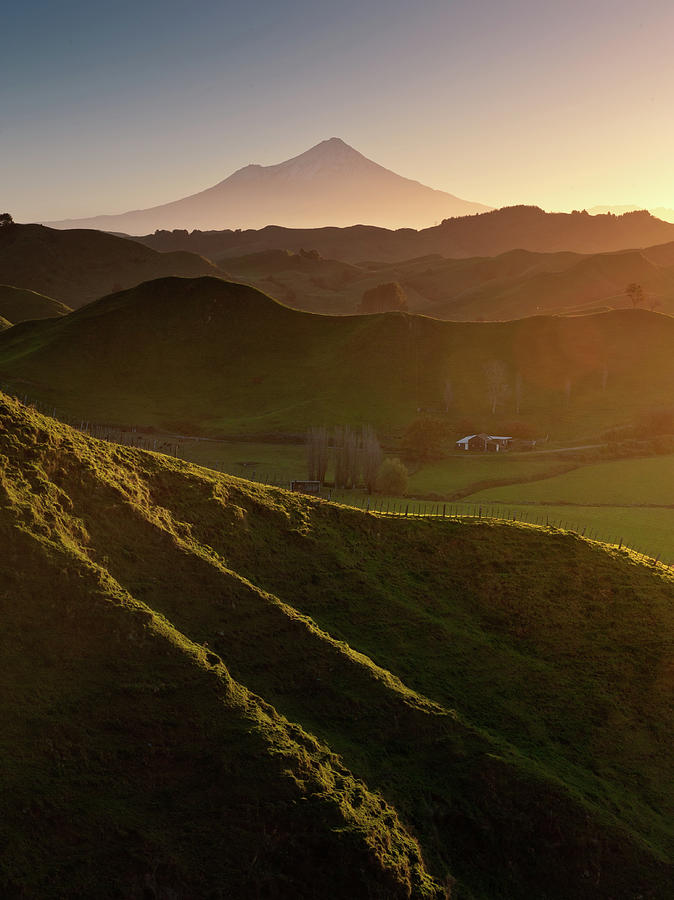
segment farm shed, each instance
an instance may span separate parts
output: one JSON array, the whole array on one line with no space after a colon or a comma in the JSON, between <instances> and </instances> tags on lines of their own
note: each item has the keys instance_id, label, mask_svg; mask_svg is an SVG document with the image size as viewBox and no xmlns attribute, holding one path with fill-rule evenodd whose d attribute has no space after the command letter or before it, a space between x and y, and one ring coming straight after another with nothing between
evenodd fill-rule
<instances>
[{"instance_id":1,"label":"farm shed","mask_svg":"<svg viewBox=\"0 0 674 900\"><path fill-rule=\"evenodd\" d=\"M321 482L313 480L294 480L290 482L290 487L291 491L314 495L320 495L321 489Z\"/></svg>"},{"instance_id":2,"label":"farm shed","mask_svg":"<svg viewBox=\"0 0 674 900\"><path fill-rule=\"evenodd\" d=\"M484 433L480 433L466 436L456 442L457 448L461 450L485 451L497 452L509 449L510 445L513 440L511 436L505 436L491 435Z\"/></svg>"}]
</instances>

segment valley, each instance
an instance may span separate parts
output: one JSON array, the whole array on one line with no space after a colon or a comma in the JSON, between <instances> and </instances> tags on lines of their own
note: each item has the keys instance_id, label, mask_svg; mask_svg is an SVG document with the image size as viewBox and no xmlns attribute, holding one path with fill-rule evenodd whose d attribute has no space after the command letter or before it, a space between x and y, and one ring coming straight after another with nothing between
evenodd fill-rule
<instances>
[{"instance_id":1,"label":"valley","mask_svg":"<svg viewBox=\"0 0 674 900\"><path fill-rule=\"evenodd\" d=\"M0 226L0 604L3 618L0 710L7 789L0 819L0 893L7 897L290 898L342 897L483 900L669 900L674 852L671 689L674 535L674 249L669 224L640 213L591 217L519 207L448 219L427 229L344 228L158 232L139 241L103 232L7 223Z\"/></svg>"}]
</instances>

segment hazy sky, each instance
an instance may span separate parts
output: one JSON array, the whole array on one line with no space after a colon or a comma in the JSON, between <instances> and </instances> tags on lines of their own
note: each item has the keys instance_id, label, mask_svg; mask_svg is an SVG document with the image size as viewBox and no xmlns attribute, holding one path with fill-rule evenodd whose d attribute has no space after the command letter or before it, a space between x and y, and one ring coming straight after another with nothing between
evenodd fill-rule
<instances>
[{"instance_id":1,"label":"hazy sky","mask_svg":"<svg viewBox=\"0 0 674 900\"><path fill-rule=\"evenodd\" d=\"M0 205L21 222L119 212L166 202L206 188L247 163L274 164L299 153L323 139L336 135L389 169L465 198L496 206L528 202L559 211L610 202L674 207L674 63L671 50L674 31L673 0L564 0L339 0L250 0L234 3L223 0L8 0L0 8Z\"/></svg>"}]
</instances>

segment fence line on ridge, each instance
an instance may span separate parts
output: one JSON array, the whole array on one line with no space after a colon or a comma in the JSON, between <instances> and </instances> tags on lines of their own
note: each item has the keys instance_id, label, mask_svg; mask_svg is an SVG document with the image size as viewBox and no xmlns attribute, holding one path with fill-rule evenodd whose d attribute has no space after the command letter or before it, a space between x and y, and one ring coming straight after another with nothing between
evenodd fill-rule
<instances>
[{"instance_id":1,"label":"fence line on ridge","mask_svg":"<svg viewBox=\"0 0 674 900\"><path fill-rule=\"evenodd\" d=\"M508 509L499 504L481 504L438 500L394 499L365 494L360 497L340 495L338 491L329 490L327 497L321 495L318 499L390 518L461 520L477 520L499 524L515 522L572 533L633 554L639 559L667 569L674 568L674 561L664 561L664 551L654 554L627 544L621 535L607 535L595 526L585 525L543 512L544 506L535 506L536 513L527 514L521 507ZM103 425L72 417L59 417L57 408L18 395L9 389L7 385L0 384L0 389L20 402L85 434L104 441L154 452L184 460L222 474L227 474L264 485L289 489L289 479L278 479L275 472L230 473L216 463L196 462L187 459L181 451L181 444L156 438L150 433L140 431L135 427Z\"/></svg>"}]
</instances>

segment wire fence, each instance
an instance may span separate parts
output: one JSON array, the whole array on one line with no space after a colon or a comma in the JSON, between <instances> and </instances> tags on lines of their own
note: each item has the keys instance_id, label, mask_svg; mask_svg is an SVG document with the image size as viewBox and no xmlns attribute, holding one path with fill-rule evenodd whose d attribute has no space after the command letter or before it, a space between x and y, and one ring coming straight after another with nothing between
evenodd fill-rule
<instances>
[{"instance_id":1,"label":"wire fence","mask_svg":"<svg viewBox=\"0 0 674 900\"><path fill-rule=\"evenodd\" d=\"M521 508L505 508L498 504L476 504L467 502L425 501L416 499L382 497L372 494L346 493L324 486L318 499L386 517L411 519L476 520L497 524L517 522L558 531L565 531L630 553L634 558L669 570L674 568L674 561L669 553L653 553L649 550L628 544L621 535L607 533L593 525L549 515L542 506L535 506L530 512ZM0 384L0 390L38 411L94 438L121 445L152 451L175 458L180 458L222 474L229 474L263 485L289 489L292 482L272 471L253 470L233 473L216 460L196 463L184 453L184 443L160 438L131 426L105 425L70 416L60 415L58 409L30 399L27 395L19 396L6 385ZM199 439L186 437L185 442Z\"/></svg>"},{"instance_id":2,"label":"wire fence","mask_svg":"<svg viewBox=\"0 0 674 900\"><path fill-rule=\"evenodd\" d=\"M341 495L336 492L329 492L323 499L382 516L399 518L446 519L458 521L470 519L497 524L507 524L517 522L548 529L552 531L565 531L630 553L634 558L668 569L674 568L674 562L669 555L662 552L653 553L646 549L630 545L620 534L610 534L593 525L548 514L542 506L536 506L529 511L519 508L508 508L498 504L478 504L462 502L451 503L440 501L425 502L412 499L397 500L388 498L379 498L374 495L359 497Z\"/></svg>"}]
</instances>

